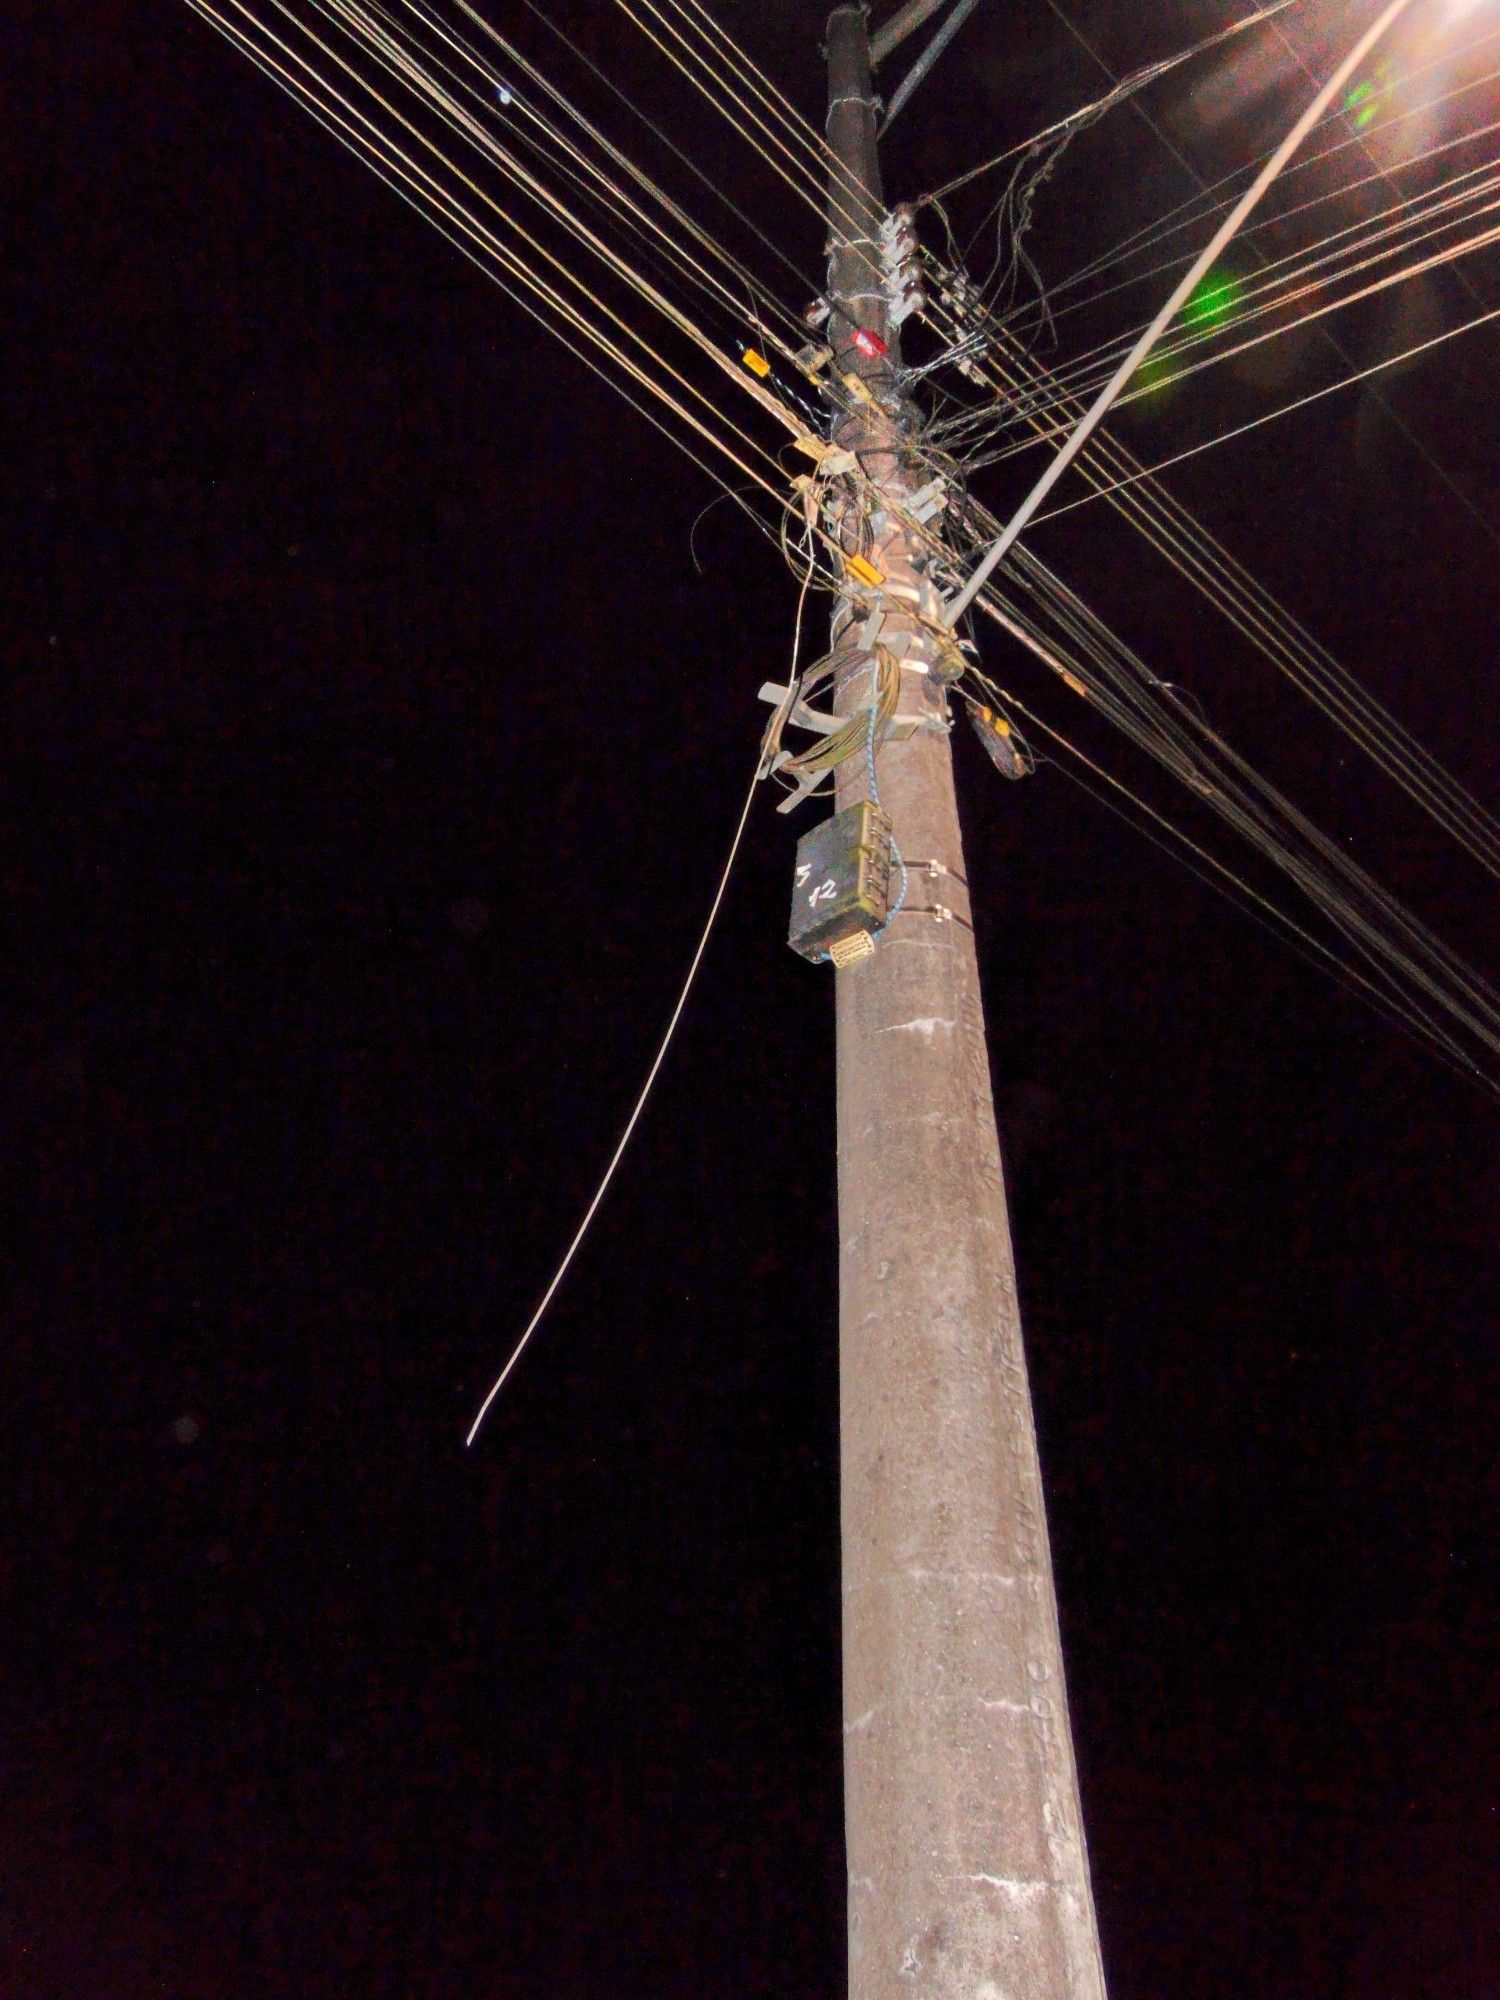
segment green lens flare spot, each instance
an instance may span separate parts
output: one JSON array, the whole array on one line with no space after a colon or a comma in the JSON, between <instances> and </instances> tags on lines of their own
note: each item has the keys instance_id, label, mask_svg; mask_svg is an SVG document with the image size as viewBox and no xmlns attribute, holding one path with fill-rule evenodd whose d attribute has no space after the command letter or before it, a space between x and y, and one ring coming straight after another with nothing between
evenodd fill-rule
<instances>
[{"instance_id":1,"label":"green lens flare spot","mask_svg":"<svg viewBox=\"0 0 1500 2000\"><path fill-rule=\"evenodd\" d=\"M1374 120L1382 107L1382 100L1389 97L1394 86L1394 74L1388 59L1382 58L1374 67L1373 73L1348 91L1342 102L1343 112L1352 118L1357 129L1364 129Z\"/></svg>"},{"instance_id":2,"label":"green lens flare spot","mask_svg":"<svg viewBox=\"0 0 1500 2000\"><path fill-rule=\"evenodd\" d=\"M1183 317L1186 324L1199 328L1212 328L1233 317L1239 307L1241 292L1239 281L1230 274L1210 274L1203 279L1190 295L1183 309Z\"/></svg>"}]
</instances>

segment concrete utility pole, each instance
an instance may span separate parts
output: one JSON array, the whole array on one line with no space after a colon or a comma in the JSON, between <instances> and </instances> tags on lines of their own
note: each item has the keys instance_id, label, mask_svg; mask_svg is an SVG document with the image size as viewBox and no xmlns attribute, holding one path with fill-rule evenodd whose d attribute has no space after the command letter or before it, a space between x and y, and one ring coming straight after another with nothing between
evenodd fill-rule
<instances>
[{"instance_id":1,"label":"concrete utility pole","mask_svg":"<svg viewBox=\"0 0 1500 2000\"><path fill-rule=\"evenodd\" d=\"M925 725L879 754L880 791L911 874L908 900L870 958L837 972L844 1732L851 2000L1103 2000L1104 1988L1078 1800L1049 1553L955 797L945 694L923 670L935 642L903 607L917 603L923 579L905 531L877 523L871 560L885 575L883 641L904 654L901 710ZM843 5L827 23L831 332L837 366L889 395L894 357L860 351L857 328L890 342L876 239L882 209L866 13ZM914 488L926 475L903 470L896 426L876 405L837 419L833 436L887 493ZM857 643L867 612L844 601L834 616L836 707L848 713L870 697L869 657ZM866 776L858 758L840 768L839 807L863 797Z\"/></svg>"}]
</instances>

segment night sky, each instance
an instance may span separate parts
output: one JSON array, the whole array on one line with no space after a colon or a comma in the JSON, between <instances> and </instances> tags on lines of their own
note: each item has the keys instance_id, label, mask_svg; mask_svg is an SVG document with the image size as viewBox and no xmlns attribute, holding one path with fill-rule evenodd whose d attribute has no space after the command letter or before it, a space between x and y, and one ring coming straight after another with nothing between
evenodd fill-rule
<instances>
[{"instance_id":1,"label":"night sky","mask_svg":"<svg viewBox=\"0 0 1500 2000\"><path fill-rule=\"evenodd\" d=\"M716 489L174 0L19 0L4 20L6 644L0 809L4 949L0 1780L0 1992L6 2000L834 1997L843 1991L831 985L783 944L794 823L760 807L683 1033L587 1249L473 1452L462 1437L594 1189L671 1006L726 849L764 717L754 690L785 669L795 587L727 504L692 525ZM1095 1889L1112 2000L1462 2000L1500 1992L1500 1608L1495 1107L1049 770L1010 787L962 740L960 779ZM1174 489L1493 807L1500 757L1495 546L1368 393L1356 390L1181 468ZM1266 770L1482 969L1500 970L1492 884L1101 508L1082 509L1033 544ZM911 195L1096 94L1103 78L1043 2L984 6L892 136L889 190ZM1183 172L1127 110L1079 144L1038 207L1036 250L1050 276L1184 197ZM820 234L603 3L563 17L819 281ZM1500 523L1491 329L1381 387L1494 527ZM1304 339L1276 385L1218 370L1119 422L1144 455L1165 455L1332 373ZM1210 178L1246 156L1307 87L1291 75L1241 117L1175 83L1149 103ZM720 15L816 120L821 7L781 0ZM1077 11L1117 71L1232 19L1230 0L1136 8ZM1407 311L1461 318L1473 301L1446 275L1340 330L1369 359ZM1066 695L987 632L989 668L1068 728ZM1202 831L1125 745L1089 737L1115 769ZM1350 14L1314 0L1291 16L1313 61ZM537 26L498 0L494 16L541 52Z\"/></svg>"}]
</instances>

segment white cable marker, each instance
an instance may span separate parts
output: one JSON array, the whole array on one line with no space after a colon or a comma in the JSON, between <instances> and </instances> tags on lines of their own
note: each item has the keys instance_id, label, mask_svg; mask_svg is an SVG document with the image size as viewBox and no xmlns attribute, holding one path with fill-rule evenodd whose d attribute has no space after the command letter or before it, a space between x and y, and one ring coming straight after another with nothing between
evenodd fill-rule
<instances>
[{"instance_id":1,"label":"white cable marker","mask_svg":"<svg viewBox=\"0 0 1500 2000\"><path fill-rule=\"evenodd\" d=\"M950 625L958 621L1080 451L1188 298L1331 102L1413 0L1393 0L1319 90L1193 263L1065 442L960 591L947 605L946 616Z\"/></svg>"}]
</instances>

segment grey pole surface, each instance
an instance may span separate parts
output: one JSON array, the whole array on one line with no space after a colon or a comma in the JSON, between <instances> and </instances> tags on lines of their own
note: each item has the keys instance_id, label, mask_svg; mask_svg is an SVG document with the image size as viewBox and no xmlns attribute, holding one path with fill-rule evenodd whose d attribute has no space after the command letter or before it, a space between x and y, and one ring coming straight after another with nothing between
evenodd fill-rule
<instances>
[{"instance_id":1,"label":"grey pole surface","mask_svg":"<svg viewBox=\"0 0 1500 2000\"><path fill-rule=\"evenodd\" d=\"M836 973L844 1731L851 2000L1103 2000L1104 1988L1079 1807L1049 1553L953 781L946 699L927 674L909 669L929 656L930 634L901 612L922 584L901 530L877 528L871 558L886 577L884 641L906 646L901 709L925 725L879 754L879 787L909 868L909 899L869 959ZM881 205L866 21L861 8L840 7L828 21L831 337L840 369L888 385L892 361L854 347L855 327L887 336L874 239ZM834 435L887 491L922 481L904 468L892 420L873 407L837 421ZM866 613L835 612L836 707L858 708L870 685L856 637ZM840 805L861 797L867 781L859 759L840 770Z\"/></svg>"}]
</instances>

